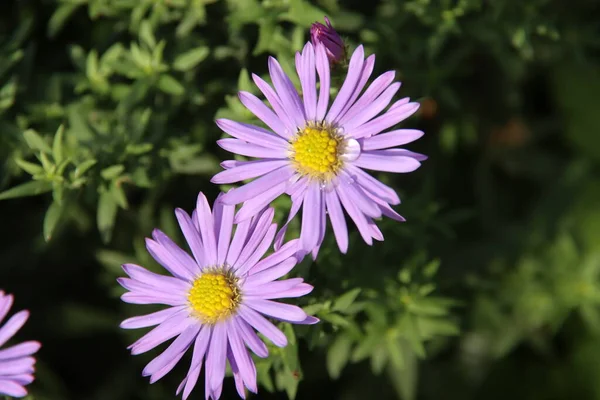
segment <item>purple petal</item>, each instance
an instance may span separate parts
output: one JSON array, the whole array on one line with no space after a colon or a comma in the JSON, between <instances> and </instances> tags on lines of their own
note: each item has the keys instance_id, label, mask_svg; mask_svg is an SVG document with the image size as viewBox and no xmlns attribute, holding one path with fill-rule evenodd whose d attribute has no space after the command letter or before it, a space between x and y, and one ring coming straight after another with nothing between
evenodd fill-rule
<instances>
[{"instance_id":1,"label":"purple petal","mask_svg":"<svg viewBox=\"0 0 600 400\"><path fill-rule=\"evenodd\" d=\"M231 371L233 376L236 389L240 398L245 400L246 398L245 385L235 358L231 349L231 344L229 344L227 350L227 358L229 362Z\"/></svg>"},{"instance_id":2,"label":"purple petal","mask_svg":"<svg viewBox=\"0 0 600 400\"><path fill-rule=\"evenodd\" d=\"M361 212L366 215L372 218L380 218L382 214L377 204L372 201L364 192L359 185L353 184L347 184L344 188L348 193L349 198L351 198Z\"/></svg>"},{"instance_id":3,"label":"purple petal","mask_svg":"<svg viewBox=\"0 0 600 400\"><path fill-rule=\"evenodd\" d=\"M259 195L264 193L273 186L288 180L296 173L294 169L286 165L264 175L240 187L231 190L222 196L221 200L224 204L233 205L238 204L251 199Z\"/></svg>"},{"instance_id":4,"label":"purple petal","mask_svg":"<svg viewBox=\"0 0 600 400\"><path fill-rule=\"evenodd\" d=\"M369 104L364 106L355 116L347 121L343 126L345 131L350 132L354 130L357 127L369 121L376 116L387 107L395 94L396 94L400 87L400 83L394 83L387 88L382 94Z\"/></svg>"},{"instance_id":5,"label":"purple petal","mask_svg":"<svg viewBox=\"0 0 600 400\"><path fill-rule=\"evenodd\" d=\"M354 181L364 189L367 194L370 193L393 205L400 203L400 199L394 190L376 179L359 168L348 164L344 170L351 176Z\"/></svg>"},{"instance_id":6,"label":"purple petal","mask_svg":"<svg viewBox=\"0 0 600 400\"><path fill-rule=\"evenodd\" d=\"M316 112L316 120L319 121L323 120L326 114L329 102L330 78L329 61L326 54L325 47L320 42L316 47L316 67L319 78L320 85L319 94Z\"/></svg>"},{"instance_id":7,"label":"purple petal","mask_svg":"<svg viewBox=\"0 0 600 400\"><path fill-rule=\"evenodd\" d=\"M196 337L200 330L200 324L195 324L190 326L181 333L161 354L153 359L144 369L142 373L143 376L153 375L152 379L153 383L161 378L169 372L188 349ZM175 363L171 362L176 359ZM164 368L167 366L171 368Z\"/></svg>"},{"instance_id":8,"label":"purple petal","mask_svg":"<svg viewBox=\"0 0 600 400\"><path fill-rule=\"evenodd\" d=\"M243 318L234 318L238 329L244 341L248 347L252 351L259 357L264 358L268 356L268 350L265 344Z\"/></svg>"},{"instance_id":9,"label":"purple petal","mask_svg":"<svg viewBox=\"0 0 600 400\"><path fill-rule=\"evenodd\" d=\"M236 272L241 275L245 275L249 269L251 269L264 255L270 246L277 230L277 224L272 224L263 238L256 248L256 249L238 268Z\"/></svg>"},{"instance_id":10,"label":"purple petal","mask_svg":"<svg viewBox=\"0 0 600 400\"><path fill-rule=\"evenodd\" d=\"M285 275L290 272L297 263L297 259L293 257L289 257L277 265L274 266L252 275L248 276L244 284L244 290L256 287L268 282L271 282Z\"/></svg>"},{"instance_id":11,"label":"purple petal","mask_svg":"<svg viewBox=\"0 0 600 400\"><path fill-rule=\"evenodd\" d=\"M286 150L290 144L287 141L276 135L262 128L249 124L241 123L226 119L219 119L215 122L223 131L234 137L243 141L267 148L280 149Z\"/></svg>"},{"instance_id":12,"label":"purple petal","mask_svg":"<svg viewBox=\"0 0 600 400\"><path fill-rule=\"evenodd\" d=\"M316 119L317 98L316 87L315 55L315 53L312 45L309 41L304 48L301 57L297 58L296 66L298 71L302 89L304 105L304 108L306 112L306 118L311 121Z\"/></svg>"},{"instance_id":13,"label":"purple petal","mask_svg":"<svg viewBox=\"0 0 600 400\"><path fill-rule=\"evenodd\" d=\"M188 281L193 280L196 273L201 270L194 259L179 247L169 238L159 230L155 229L153 233L154 240L146 239L146 247L151 256L169 272L174 276Z\"/></svg>"},{"instance_id":14,"label":"purple petal","mask_svg":"<svg viewBox=\"0 0 600 400\"><path fill-rule=\"evenodd\" d=\"M418 161L424 161L428 159L426 155L405 149L399 148L394 148L392 149L388 149L371 151L368 153L375 154L383 155L400 156L404 156L413 158Z\"/></svg>"},{"instance_id":15,"label":"purple petal","mask_svg":"<svg viewBox=\"0 0 600 400\"><path fill-rule=\"evenodd\" d=\"M231 322L227 333L231 350L243 381L250 391L257 393L256 378L256 370L241 337L237 330L237 323Z\"/></svg>"},{"instance_id":16,"label":"purple petal","mask_svg":"<svg viewBox=\"0 0 600 400\"><path fill-rule=\"evenodd\" d=\"M217 261L217 251L213 216L208 201L202 192L200 192L197 199L197 208L196 206L198 224L199 224L202 242L204 246L204 252L206 259L207 265L215 265Z\"/></svg>"},{"instance_id":17,"label":"purple petal","mask_svg":"<svg viewBox=\"0 0 600 400\"><path fill-rule=\"evenodd\" d=\"M306 251L310 251L317 245L320 234L320 213L323 206L322 199L322 193L317 183L313 183L309 185L304 201L303 212L300 238L302 242L302 246Z\"/></svg>"},{"instance_id":18,"label":"purple petal","mask_svg":"<svg viewBox=\"0 0 600 400\"><path fill-rule=\"evenodd\" d=\"M247 161L244 165L237 167L225 170L212 177L211 182L217 184L228 184L258 177L289 164L289 160L285 159L286 160L268 160L270 161L259 160Z\"/></svg>"},{"instance_id":19,"label":"purple petal","mask_svg":"<svg viewBox=\"0 0 600 400\"><path fill-rule=\"evenodd\" d=\"M284 261L288 258L294 255L298 252L299 243L300 243L298 239L295 239L288 242L281 247L272 254L267 257L256 264L249 272L250 276L273 267Z\"/></svg>"},{"instance_id":20,"label":"purple petal","mask_svg":"<svg viewBox=\"0 0 600 400\"><path fill-rule=\"evenodd\" d=\"M343 254L346 254L348 247L348 232L344 214L343 213L336 191L332 190L326 192L325 195L327 210L332 226L338 247Z\"/></svg>"},{"instance_id":21,"label":"purple petal","mask_svg":"<svg viewBox=\"0 0 600 400\"><path fill-rule=\"evenodd\" d=\"M155 296L156 302L165 302L162 304L173 304L180 305L185 303L187 299L185 299L187 290L171 290L167 285L161 286L152 286L134 279L124 278L118 278L117 281L123 287L132 292L131 294L147 296Z\"/></svg>"},{"instance_id":22,"label":"purple petal","mask_svg":"<svg viewBox=\"0 0 600 400\"><path fill-rule=\"evenodd\" d=\"M16 332L18 332L25 323L29 317L29 313L26 309L13 315L0 329L0 346L4 345Z\"/></svg>"},{"instance_id":23,"label":"purple petal","mask_svg":"<svg viewBox=\"0 0 600 400\"><path fill-rule=\"evenodd\" d=\"M238 223L254 216L278 197L284 193L289 184L287 181L285 181L275 185L256 197L245 202L236 215L234 219L234 223Z\"/></svg>"},{"instance_id":24,"label":"purple petal","mask_svg":"<svg viewBox=\"0 0 600 400\"><path fill-rule=\"evenodd\" d=\"M235 206L224 205L220 202L212 207L216 211L220 210L219 224L215 227L219 227L218 232L216 232L218 238L217 255L217 264L220 265L224 264L226 259L229 248L229 244L231 240L231 236L233 228L233 221L235 210Z\"/></svg>"},{"instance_id":25,"label":"purple petal","mask_svg":"<svg viewBox=\"0 0 600 400\"><path fill-rule=\"evenodd\" d=\"M4 291L0 291L0 322L3 321L12 306L14 299L12 295L4 295Z\"/></svg>"},{"instance_id":26,"label":"purple petal","mask_svg":"<svg viewBox=\"0 0 600 400\"><path fill-rule=\"evenodd\" d=\"M135 280L139 282L162 291L170 292L175 294L178 292L187 291L192 287L189 283L178 278L157 274L149 271L144 268L134 264L124 264L122 267L126 274Z\"/></svg>"},{"instance_id":27,"label":"purple petal","mask_svg":"<svg viewBox=\"0 0 600 400\"><path fill-rule=\"evenodd\" d=\"M288 343L286 337L278 328L257 312L251 308L243 304L239 307L239 315L250 325L255 329L262 334L274 344L279 347L285 347Z\"/></svg>"},{"instance_id":28,"label":"purple petal","mask_svg":"<svg viewBox=\"0 0 600 400\"><path fill-rule=\"evenodd\" d=\"M245 285L244 289L244 293L245 299L249 298L258 299L269 299L278 298L273 296L274 293L284 292L289 290L293 288L298 285L303 283L303 278L292 278L290 279L281 280L273 281L269 281L258 285L254 285L251 287Z\"/></svg>"},{"instance_id":29,"label":"purple petal","mask_svg":"<svg viewBox=\"0 0 600 400\"><path fill-rule=\"evenodd\" d=\"M257 299L253 298L251 299L246 299L245 304L258 312L277 319L281 318L290 321L303 321L306 317L306 313L301 308L294 305L280 303L269 300Z\"/></svg>"},{"instance_id":30,"label":"purple petal","mask_svg":"<svg viewBox=\"0 0 600 400\"><path fill-rule=\"evenodd\" d=\"M226 258L226 263L229 265L234 265L237 261L247 239L251 221L250 220L246 220L236 225L236 229Z\"/></svg>"},{"instance_id":31,"label":"purple petal","mask_svg":"<svg viewBox=\"0 0 600 400\"><path fill-rule=\"evenodd\" d=\"M217 140L217 143L220 147L230 152L244 156L259 158L273 158L277 159L286 158L286 150L279 148L274 149L260 146L242 141L242 140L230 138Z\"/></svg>"},{"instance_id":32,"label":"purple petal","mask_svg":"<svg viewBox=\"0 0 600 400\"><path fill-rule=\"evenodd\" d=\"M305 125L306 119L303 105L293 84L289 78L285 73L276 59L270 56L268 62L269 73L277 94L281 101L283 106L297 127L302 127Z\"/></svg>"},{"instance_id":33,"label":"purple petal","mask_svg":"<svg viewBox=\"0 0 600 400\"><path fill-rule=\"evenodd\" d=\"M376 78L362 96L354 103L349 107L347 112L339 119L339 123L341 126L345 126L346 122L353 118L367 106L373 102L393 81L395 77L395 71L389 71Z\"/></svg>"},{"instance_id":34,"label":"purple petal","mask_svg":"<svg viewBox=\"0 0 600 400\"><path fill-rule=\"evenodd\" d=\"M40 349L41 345L38 341L30 341L22 343L0 350L0 361L3 361L20 357L23 357L31 355L35 353Z\"/></svg>"},{"instance_id":35,"label":"purple petal","mask_svg":"<svg viewBox=\"0 0 600 400\"><path fill-rule=\"evenodd\" d=\"M287 229L289 225L299 211L301 207L303 202L304 196L300 197L302 198L296 200L292 199L292 204L288 216L286 223L280 229L275 238L274 247L275 250L278 250L281 246L283 242Z\"/></svg>"},{"instance_id":36,"label":"purple petal","mask_svg":"<svg viewBox=\"0 0 600 400\"><path fill-rule=\"evenodd\" d=\"M285 130L281 136L288 140L292 138L292 133L296 131L297 128L283 106L278 96L268 83L258 76L252 73L252 78L257 86L265 96L282 123L285 125Z\"/></svg>"},{"instance_id":37,"label":"purple petal","mask_svg":"<svg viewBox=\"0 0 600 400\"><path fill-rule=\"evenodd\" d=\"M348 102L357 86L362 73L364 62L364 50L361 44L354 52L350 60L347 76L345 80L325 118L329 122L334 122Z\"/></svg>"},{"instance_id":38,"label":"purple petal","mask_svg":"<svg viewBox=\"0 0 600 400\"><path fill-rule=\"evenodd\" d=\"M182 384L184 384L183 390L183 399L185 400L189 395L196 384L201 370L203 360L211 338L212 328L208 326L204 326L196 338L193 351L191 365L187 375ZM178 389L177 394L181 391L182 385Z\"/></svg>"},{"instance_id":39,"label":"purple petal","mask_svg":"<svg viewBox=\"0 0 600 400\"><path fill-rule=\"evenodd\" d=\"M351 136L357 139L360 138L372 136L377 134L393 126L407 118L416 112L419 107L419 103L408 103L401 106L396 106L392 105L386 113L355 129L351 132Z\"/></svg>"},{"instance_id":40,"label":"purple petal","mask_svg":"<svg viewBox=\"0 0 600 400\"><path fill-rule=\"evenodd\" d=\"M376 150L378 151L367 152L363 152L359 158L353 162L354 165L362 168L381 171L403 173L411 172L417 169L422 164L414 158L408 156L385 153L387 150Z\"/></svg>"},{"instance_id":41,"label":"purple petal","mask_svg":"<svg viewBox=\"0 0 600 400\"><path fill-rule=\"evenodd\" d=\"M129 318L123 321L119 326L123 329L134 329L143 328L160 324L172 316L176 313L184 310L186 306L180 306L178 307L171 307L155 312L146 315Z\"/></svg>"},{"instance_id":42,"label":"purple petal","mask_svg":"<svg viewBox=\"0 0 600 400\"><path fill-rule=\"evenodd\" d=\"M419 130L411 129L401 129L379 134L365 139L362 147L364 151L376 150L389 148L413 142L423 136L424 132Z\"/></svg>"},{"instance_id":43,"label":"purple petal","mask_svg":"<svg viewBox=\"0 0 600 400\"><path fill-rule=\"evenodd\" d=\"M181 230L196 261L200 267L206 265L206 258L204 252L204 247L201 240L200 234L190 217L184 210L177 208L175 212L176 217L180 226Z\"/></svg>"},{"instance_id":44,"label":"purple petal","mask_svg":"<svg viewBox=\"0 0 600 400\"><path fill-rule=\"evenodd\" d=\"M124 282L124 278L117 280L121 285L129 290L136 290L126 293L121 296L121 300L127 303L134 304L159 304L173 306L179 306L186 303L186 298L179 296L175 296L163 293L158 293L154 292L150 289L142 290L137 290L139 288L135 286L135 281ZM136 289L129 289L129 287L133 287Z\"/></svg>"},{"instance_id":45,"label":"purple petal","mask_svg":"<svg viewBox=\"0 0 600 400\"><path fill-rule=\"evenodd\" d=\"M336 187L336 191L339 199L351 218L354 222L359 230L360 233L364 240L368 245L372 245L372 239L370 235L368 227L368 223L363 213L359 210L351 199L348 195L345 189L346 185L341 184Z\"/></svg>"},{"instance_id":46,"label":"purple petal","mask_svg":"<svg viewBox=\"0 0 600 400\"><path fill-rule=\"evenodd\" d=\"M248 238L240 255L234 264L230 264L237 269L243 265L259 246L261 242L269 230L273 221L274 209L270 208L257 217L256 227L249 232Z\"/></svg>"},{"instance_id":47,"label":"purple petal","mask_svg":"<svg viewBox=\"0 0 600 400\"><path fill-rule=\"evenodd\" d=\"M287 132L284 124L275 113L271 110L257 97L250 93L241 91L239 95L240 100L244 106L262 121L272 130L283 137L287 137L291 134Z\"/></svg>"},{"instance_id":48,"label":"purple petal","mask_svg":"<svg viewBox=\"0 0 600 400\"><path fill-rule=\"evenodd\" d=\"M14 397L22 397L26 396L28 392L23 386L12 380L8 379L0 379L0 394L3 394Z\"/></svg>"},{"instance_id":49,"label":"purple petal","mask_svg":"<svg viewBox=\"0 0 600 400\"><path fill-rule=\"evenodd\" d=\"M225 374L226 362L227 334L226 325L223 323L218 323L213 327L213 331L208 351L206 366L206 375L209 377L210 389L214 390L219 388L223 381Z\"/></svg>"},{"instance_id":50,"label":"purple petal","mask_svg":"<svg viewBox=\"0 0 600 400\"><path fill-rule=\"evenodd\" d=\"M356 100L373 72L375 60L375 55L370 55L365 61L362 69L360 77L356 86L349 99L344 106L342 110L339 114L335 122L337 125L341 125L339 121L348 111L355 103Z\"/></svg>"},{"instance_id":51,"label":"purple petal","mask_svg":"<svg viewBox=\"0 0 600 400\"><path fill-rule=\"evenodd\" d=\"M174 337L178 335L190 325L199 323L194 319L189 317L187 311L183 311L174 315L147 333L130 346L132 355L137 355L148 351Z\"/></svg>"},{"instance_id":52,"label":"purple petal","mask_svg":"<svg viewBox=\"0 0 600 400\"><path fill-rule=\"evenodd\" d=\"M4 361L0 363L0 375L8 375L29 374L33 372L34 370L35 359L32 357L25 357L12 360Z\"/></svg>"}]
</instances>

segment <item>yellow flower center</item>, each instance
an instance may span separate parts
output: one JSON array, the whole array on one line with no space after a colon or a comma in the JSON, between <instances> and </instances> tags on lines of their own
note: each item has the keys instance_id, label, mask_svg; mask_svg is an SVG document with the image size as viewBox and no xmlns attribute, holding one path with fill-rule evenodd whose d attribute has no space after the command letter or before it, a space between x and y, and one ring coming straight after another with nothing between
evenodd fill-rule
<instances>
[{"instance_id":1,"label":"yellow flower center","mask_svg":"<svg viewBox=\"0 0 600 400\"><path fill-rule=\"evenodd\" d=\"M292 159L296 166L297 170L301 173L320 180L327 180L335 174L342 165L342 161L340 157L342 149L342 140L335 132L335 130L323 125L309 125L299 132L297 137L292 143Z\"/></svg>"},{"instance_id":2,"label":"yellow flower center","mask_svg":"<svg viewBox=\"0 0 600 400\"><path fill-rule=\"evenodd\" d=\"M214 270L205 272L195 280L188 296L188 300L199 318L205 323L212 324L227 318L235 311L241 300L240 290L237 284L237 279L231 274L221 270Z\"/></svg>"}]
</instances>

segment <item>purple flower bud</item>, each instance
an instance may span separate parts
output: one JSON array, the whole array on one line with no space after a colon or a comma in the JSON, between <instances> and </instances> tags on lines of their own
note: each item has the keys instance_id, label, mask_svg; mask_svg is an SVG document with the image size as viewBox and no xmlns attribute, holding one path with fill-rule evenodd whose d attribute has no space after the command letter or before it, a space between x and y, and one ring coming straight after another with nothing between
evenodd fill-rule
<instances>
[{"instance_id":1,"label":"purple flower bud","mask_svg":"<svg viewBox=\"0 0 600 400\"><path fill-rule=\"evenodd\" d=\"M324 25L318 22L313 23L310 31L312 43L315 47L318 43L322 43L325 47L328 58L331 64L337 63L345 59L346 55L346 51L344 43L342 39L332 26L330 20L324 16L327 26Z\"/></svg>"}]
</instances>

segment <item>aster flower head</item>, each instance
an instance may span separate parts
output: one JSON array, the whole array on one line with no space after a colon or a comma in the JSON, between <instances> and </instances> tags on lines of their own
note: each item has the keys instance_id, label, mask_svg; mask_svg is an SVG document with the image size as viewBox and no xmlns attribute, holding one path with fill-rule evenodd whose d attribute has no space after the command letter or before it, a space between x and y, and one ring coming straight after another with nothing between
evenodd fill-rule
<instances>
[{"instance_id":1,"label":"aster flower head","mask_svg":"<svg viewBox=\"0 0 600 400\"><path fill-rule=\"evenodd\" d=\"M273 301L273 299L300 297L312 291L312 287L299 278L276 280L289 272L296 265L297 240L288 242L277 251L263 258L274 239L277 227L273 222L274 209L265 209L233 228L234 206L224 205L217 200L212 211L204 195L199 193L196 209L191 216L181 209L176 209L176 216L193 257L183 250L161 231L155 230L152 238L146 241L148 251L172 276L167 276L151 272L140 266L129 264L122 266L129 278L119 278L119 283L129 291L122 296L123 301L136 304L165 304L167 308L147 315L130 318L121 323L123 329L134 329L156 326L129 347L134 355L146 352L173 338L173 342L146 366L142 373L153 383L171 371L189 349L193 348L190 369L176 391L186 399L196 384L203 366L205 366L205 398L220 398L227 360L230 365L240 397L245 398L245 388L257 393L256 369L248 350L263 358L268 355L267 347L254 331L259 332L277 346L284 347L287 343L286 336L265 317L293 323L312 324L319 320L309 316L298 306Z\"/></svg>"},{"instance_id":2,"label":"aster flower head","mask_svg":"<svg viewBox=\"0 0 600 400\"><path fill-rule=\"evenodd\" d=\"M35 341L28 341L0 349L0 395L4 395L14 397L24 397L28 393L25 386L34 381L34 367L36 360L31 356L38 351L41 346L39 342ZM29 317L29 312L24 310L15 314L5 323L0 328L0 347L5 345L22 327ZM0 291L0 323L3 321L13 304L13 296Z\"/></svg>"},{"instance_id":3,"label":"aster flower head","mask_svg":"<svg viewBox=\"0 0 600 400\"><path fill-rule=\"evenodd\" d=\"M340 62L346 58L346 48L343 40L333 27L330 21L327 17L324 17L326 25L318 22L313 23L310 30L311 40L313 46L317 46L319 43L323 44L328 58L331 64L335 64Z\"/></svg>"},{"instance_id":4,"label":"aster flower head","mask_svg":"<svg viewBox=\"0 0 600 400\"><path fill-rule=\"evenodd\" d=\"M365 58L363 47L359 46L351 57L347 76L337 95L330 105L330 73L325 46L307 43L301 53L296 54L296 67L302 87L302 98L275 58L269 58L269 71L274 88L255 74L252 78L270 104L271 109L255 96L247 92L240 92L239 97L244 106L256 115L269 129L219 118L216 123L224 131L235 138L220 139L217 144L230 152L258 159L251 161L226 160L221 165L226 169L213 177L212 183L227 184L258 178L225 194L221 200L227 204L245 203L236 216L237 222L249 218L279 196L285 193L291 197L292 204L288 220L276 238L276 249L280 244L288 224L302 207L301 244L304 251L312 251L315 258L323 239L328 215L340 250L345 253L348 247L348 232L343 210L347 213L356 225L363 239L371 246L373 240L383 240L383 236L373 220L384 215L399 221L405 220L390 207L401 202L396 192L362 169L402 173L414 171L427 156L394 147L414 141L423 135L422 131L411 129L388 130L414 113L420 105L404 97L388 106L401 84L394 81L395 73L390 70L377 78L364 90L374 67L375 55ZM317 75L321 86L317 94Z\"/></svg>"}]
</instances>

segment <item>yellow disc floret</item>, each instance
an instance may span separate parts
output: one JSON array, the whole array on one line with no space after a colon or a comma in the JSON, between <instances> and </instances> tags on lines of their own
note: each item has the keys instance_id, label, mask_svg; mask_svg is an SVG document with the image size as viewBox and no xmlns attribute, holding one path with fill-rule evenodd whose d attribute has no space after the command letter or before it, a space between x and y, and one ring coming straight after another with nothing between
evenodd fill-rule
<instances>
[{"instance_id":1,"label":"yellow disc floret","mask_svg":"<svg viewBox=\"0 0 600 400\"><path fill-rule=\"evenodd\" d=\"M231 274L221 270L214 270L205 272L195 280L189 294L188 299L193 309L202 322L209 324L213 324L226 318L234 312L240 303L240 291L237 285L237 279Z\"/></svg>"},{"instance_id":2,"label":"yellow disc floret","mask_svg":"<svg viewBox=\"0 0 600 400\"><path fill-rule=\"evenodd\" d=\"M341 165L340 155L341 145L341 139L335 132L335 130L323 125L309 125L299 132L297 137L292 143L292 158L299 172L320 180L327 180L335 174Z\"/></svg>"}]
</instances>

